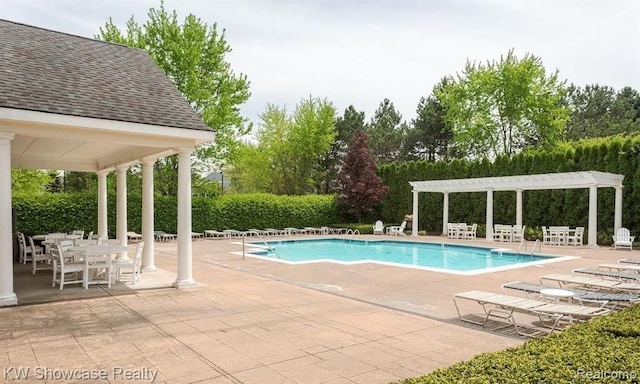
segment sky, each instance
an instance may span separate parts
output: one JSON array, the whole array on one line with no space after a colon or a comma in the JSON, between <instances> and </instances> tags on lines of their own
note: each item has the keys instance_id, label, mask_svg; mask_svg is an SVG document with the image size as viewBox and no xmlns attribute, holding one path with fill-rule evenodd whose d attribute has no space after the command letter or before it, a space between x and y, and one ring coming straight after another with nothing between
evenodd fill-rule
<instances>
[{"instance_id":1,"label":"sky","mask_svg":"<svg viewBox=\"0 0 640 384\"><path fill-rule=\"evenodd\" d=\"M461 72L467 61L476 62L497 61L511 49L521 59L527 52L540 58L548 73L558 70L560 78L577 85L598 84L620 89L628 85L640 91L640 0L299 0L165 0L165 9L176 12L181 21L189 14L193 14L209 25L216 23L225 33L232 50L226 57L235 73L245 74L250 82L251 99L241 107L242 115L257 124L268 102L292 111L303 98L317 97L331 101L341 116L349 105L365 113L368 122L384 98L389 99L407 122L414 118L419 99L431 95L433 88L443 77ZM130 16L143 25L150 8L159 8L161 0L0 0L0 18L81 36L94 37L110 18L123 29Z\"/></svg>"}]
</instances>

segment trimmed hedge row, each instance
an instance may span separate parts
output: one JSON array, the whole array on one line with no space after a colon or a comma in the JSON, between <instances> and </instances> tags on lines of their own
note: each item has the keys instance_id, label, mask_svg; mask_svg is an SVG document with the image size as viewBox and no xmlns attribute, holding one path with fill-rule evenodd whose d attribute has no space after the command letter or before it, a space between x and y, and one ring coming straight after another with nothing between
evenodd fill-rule
<instances>
[{"instance_id":1,"label":"trimmed hedge row","mask_svg":"<svg viewBox=\"0 0 640 384\"><path fill-rule=\"evenodd\" d=\"M412 211L412 193L408 181L452 179L583 171L593 170L621 174L625 176L623 183L623 225L635 233L640 233L640 169L639 165L640 151L640 137L588 139L573 146L563 146L551 151L534 151L519 154L510 158L498 157L492 164L486 159L469 162L465 160L454 160L448 163L419 161L382 166L378 171L385 184L390 187L390 192L384 197L381 208L382 217L385 222L399 221L404 215ZM523 191L523 224L532 227L555 225L581 226L588 227L588 211L589 191L585 189ZM486 192L471 193L454 193L449 196L449 221L454 222L485 223ZM429 232L441 230L443 195L439 193L421 193L419 204L420 228ZM610 238L613 233L615 192L613 188L598 188L598 238ZM494 192L494 223L514 224L515 220L515 208L516 192Z\"/></svg>"},{"instance_id":2,"label":"trimmed hedge row","mask_svg":"<svg viewBox=\"0 0 640 384\"><path fill-rule=\"evenodd\" d=\"M478 383L616 383L624 382L637 384L640 380L640 305L635 305L622 311L575 325L565 331L542 338L531 340L520 346L498 352L479 355L468 361L437 370L427 375L398 382L403 384Z\"/></svg>"},{"instance_id":3,"label":"trimmed hedge row","mask_svg":"<svg viewBox=\"0 0 640 384\"><path fill-rule=\"evenodd\" d=\"M331 225L339 221L339 209L334 196L316 195L294 196L279 196L267 194L248 194L246 195L231 195L215 198L193 198L192 203L192 226L194 231L201 232L207 229L232 229L245 230L251 228L275 228ZM13 205L17 214L17 229L28 234L34 234L81 229L97 232L97 196L92 193L59 193L33 197L13 196ZM175 233L177 227L177 201L175 197L156 196L154 200L155 216L155 229ZM127 204L128 230L141 231L141 197L137 195L129 195ZM115 234L116 222L116 194L108 194L108 224L110 237Z\"/></svg>"}]
</instances>

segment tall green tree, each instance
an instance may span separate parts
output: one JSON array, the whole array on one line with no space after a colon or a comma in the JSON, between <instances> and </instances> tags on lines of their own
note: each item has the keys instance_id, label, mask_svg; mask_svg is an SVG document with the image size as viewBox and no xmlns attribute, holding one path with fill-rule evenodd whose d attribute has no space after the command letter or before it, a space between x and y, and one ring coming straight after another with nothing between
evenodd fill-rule
<instances>
[{"instance_id":1,"label":"tall green tree","mask_svg":"<svg viewBox=\"0 0 640 384\"><path fill-rule=\"evenodd\" d=\"M445 114L443 106L437 98L432 93L428 98L422 97L419 102L416 113L417 117L412 121L412 125L407 135L403 148L403 153L402 158L406 160L420 160L422 159L430 161L441 160L448 160L450 154L453 138L453 134L450 128L445 123ZM440 89L445 80L434 89Z\"/></svg>"},{"instance_id":2,"label":"tall green tree","mask_svg":"<svg viewBox=\"0 0 640 384\"><path fill-rule=\"evenodd\" d=\"M566 102L571 111L571 118L567 123L566 138L570 140L576 140L584 138L588 138L609 136L621 133L631 133L640 130L640 94L630 87L626 87L619 91L609 86L587 85L583 88L571 84L568 89Z\"/></svg>"},{"instance_id":3,"label":"tall green tree","mask_svg":"<svg viewBox=\"0 0 640 384\"><path fill-rule=\"evenodd\" d=\"M400 152L407 129L407 124L401 124L402 116L395 108L393 104L390 100L385 98L379 105L365 131L369 137L368 141L369 149L377 164L380 165L390 163L399 159Z\"/></svg>"},{"instance_id":4,"label":"tall green tree","mask_svg":"<svg viewBox=\"0 0 640 384\"><path fill-rule=\"evenodd\" d=\"M293 195L317 192L318 181L321 177L322 167L321 161L335 140L335 108L331 102L310 96L306 99L302 99L290 115L285 108L268 103L266 110L261 114L257 138L258 142L256 146L263 164L260 168L265 170L269 176L268 188L266 192ZM264 180L251 180L255 174L246 169L254 163L248 156L244 156L233 163L234 172L245 177L237 182L244 182L246 186L237 185L242 189L247 189L250 185L259 186L265 185Z\"/></svg>"},{"instance_id":5,"label":"tall green tree","mask_svg":"<svg viewBox=\"0 0 640 384\"><path fill-rule=\"evenodd\" d=\"M44 194L48 190L48 186L56 180L57 175L44 170L20 169L12 169L11 174L11 186L12 194L28 196L32 196Z\"/></svg>"},{"instance_id":6,"label":"tall green tree","mask_svg":"<svg viewBox=\"0 0 640 384\"><path fill-rule=\"evenodd\" d=\"M197 148L194 163L197 173L219 166L234 156L239 145L240 137L250 132L252 126L240 115L240 106L250 98L248 79L244 74L236 75L225 57L232 50L225 38L225 31L219 31L216 23L208 25L192 14L185 17L183 23L179 22L175 11L168 13L161 1L159 9L151 8L148 14L148 20L142 25L138 24L132 16L129 20L125 31L121 31L111 19L100 29L96 39L128 45L146 50L209 127L216 131L216 140L214 145L204 145ZM178 179L173 175L160 176L159 172L175 172L177 159L172 156L158 162L156 174L170 182Z\"/></svg>"},{"instance_id":7,"label":"tall green tree","mask_svg":"<svg viewBox=\"0 0 640 384\"><path fill-rule=\"evenodd\" d=\"M345 212L354 216L360 222L364 214L369 213L374 211L375 206L379 204L384 196L389 190L388 186L383 185L381 177L377 175L375 162L368 149L368 140L367 135L363 132L357 131L349 145L342 169L339 174L338 179L339 184L338 191L338 195L340 203Z\"/></svg>"},{"instance_id":8,"label":"tall green tree","mask_svg":"<svg viewBox=\"0 0 640 384\"><path fill-rule=\"evenodd\" d=\"M456 143L470 157L480 157L487 156L494 158L503 154L509 156L531 146L552 146L562 135L570 113L563 101L565 94L564 82L559 79L557 70L548 75L540 58L528 53L520 60L511 49L506 56L501 56L500 60L483 63L467 62L464 70L449 80L447 85L435 93L445 109L445 120L450 124Z\"/></svg>"},{"instance_id":9,"label":"tall green tree","mask_svg":"<svg viewBox=\"0 0 640 384\"><path fill-rule=\"evenodd\" d=\"M353 105L350 105L344 112L343 116L336 117L335 128L336 134L335 141L321 161L321 166L320 177L318 181L317 191L322 194L327 194L335 192L337 176L344 158L348 145L356 131L364 131L365 127L365 113L361 111L357 111Z\"/></svg>"}]
</instances>

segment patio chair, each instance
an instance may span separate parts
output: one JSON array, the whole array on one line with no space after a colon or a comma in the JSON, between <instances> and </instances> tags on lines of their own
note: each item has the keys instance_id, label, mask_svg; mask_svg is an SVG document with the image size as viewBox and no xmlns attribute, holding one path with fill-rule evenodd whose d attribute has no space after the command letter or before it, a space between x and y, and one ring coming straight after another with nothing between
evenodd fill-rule
<instances>
[{"instance_id":1,"label":"patio chair","mask_svg":"<svg viewBox=\"0 0 640 384\"><path fill-rule=\"evenodd\" d=\"M51 254L53 265L53 274L52 287L54 287L57 282L62 290L65 284L83 284L83 279L78 277L78 274L84 272L84 263L78 262L71 262L66 260L67 258L63 252L60 244L53 244L51 247ZM66 274L73 274L73 277L68 279Z\"/></svg>"},{"instance_id":2,"label":"patio chair","mask_svg":"<svg viewBox=\"0 0 640 384\"><path fill-rule=\"evenodd\" d=\"M34 244L34 239L30 236L28 237L29 245L30 250L31 248L32 259L31 257L32 265L32 274L35 275L37 270L51 270L52 266L51 262L52 262L51 254L44 254L41 247L37 248Z\"/></svg>"},{"instance_id":3,"label":"patio chair","mask_svg":"<svg viewBox=\"0 0 640 384\"><path fill-rule=\"evenodd\" d=\"M113 265L111 251L108 246L104 246L104 254L98 254L92 253L85 254L84 259L83 286L86 290L90 284L101 284L106 283L109 289L111 286L113 271Z\"/></svg>"},{"instance_id":4,"label":"patio chair","mask_svg":"<svg viewBox=\"0 0 640 384\"><path fill-rule=\"evenodd\" d=\"M628 293L598 292L571 288L570 290L575 294L572 298L583 304L586 303L593 303L598 305L601 307L607 307L611 302L615 303L609 308L614 309L620 304L630 305L640 301L640 296ZM541 284L531 283L520 281L514 281L500 285L503 291L507 289L524 292L526 294L527 298L534 299L541 294L541 290L546 289L554 289L555 287ZM534 293L536 297L532 297Z\"/></svg>"},{"instance_id":5,"label":"patio chair","mask_svg":"<svg viewBox=\"0 0 640 384\"><path fill-rule=\"evenodd\" d=\"M118 260L113 262L115 281L117 282L121 281L123 276L127 278L128 281L135 283L140 280L141 276L141 263L142 255L145 244L143 241L137 243L137 246L135 256L133 260Z\"/></svg>"},{"instance_id":6,"label":"patio chair","mask_svg":"<svg viewBox=\"0 0 640 384\"><path fill-rule=\"evenodd\" d=\"M573 235L569 235L567 238L567 244L569 245L578 246L578 245L582 246L583 244L583 236L585 228L586 227L577 227Z\"/></svg>"},{"instance_id":7,"label":"patio chair","mask_svg":"<svg viewBox=\"0 0 640 384\"><path fill-rule=\"evenodd\" d=\"M373 225L373 234L376 235L380 235L384 234L384 226L382 221L380 220L379 220L375 222L375 225Z\"/></svg>"},{"instance_id":8,"label":"patio chair","mask_svg":"<svg viewBox=\"0 0 640 384\"><path fill-rule=\"evenodd\" d=\"M617 230L615 237L613 236L614 245L614 249L623 248L627 248L632 251L632 244L634 240L634 236L631 236L629 230L626 228L622 227Z\"/></svg>"},{"instance_id":9,"label":"patio chair","mask_svg":"<svg viewBox=\"0 0 640 384\"><path fill-rule=\"evenodd\" d=\"M131 232L127 232L127 237L128 241L140 241L144 238L143 237L142 235L132 231Z\"/></svg>"},{"instance_id":10,"label":"patio chair","mask_svg":"<svg viewBox=\"0 0 640 384\"><path fill-rule=\"evenodd\" d=\"M23 233L17 231L17 235L19 244L19 262L23 264L32 261L34 253L43 254L43 248L39 246L31 247L26 243L25 237Z\"/></svg>"},{"instance_id":11,"label":"patio chair","mask_svg":"<svg viewBox=\"0 0 640 384\"><path fill-rule=\"evenodd\" d=\"M466 239L476 239L477 237L477 228L478 224L477 223L473 223L470 228L466 233Z\"/></svg>"},{"instance_id":12,"label":"patio chair","mask_svg":"<svg viewBox=\"0 0 640 384\"><path fill-rule=\"evenodd\" d=\"M407 222L405 221L404 220L400 226L394 226L388 227L387 232L387 234L396 236L400 235L403 236L407 236L404 232Z\"/></svg>"},{"instance_id":13,"label":"patio chair","mask_svg":"<svg viewBox=\"0 0 640 384\"><path fill-rule=\"evenodd\" d=\"M522 225L524 226L514 226L513 228L512 237L512 241L514 242L518 241L522 241L524 240L525 230L526 226Z\"/></svg>"},{"instance_id":14,"label":"patio chair","mask_svg":"<svg viewBox=\"0 0 640 384\"><path fill-rule=\"evenodd\" d=\"M521 312L536 316L544 323L544 319L552 320L551 333L557 328L561 320L565 320L572 324L578 321L587 319L598 316L604 315L609 313L610 309L567 304L555 304L540 300L536 300L513 296L483 291L475 290L453 294L453 299L459 319L463 321L479 325L484 326L491 317L508 320L514 326L517 333L524 336L532 336L533 334L522 331L522 325L517 322L513 313ZM474 301L481 305L485 314L483 321L478 321L466 318L461 314L458 303L459 299Z\"/></svg>"}]
</instances>

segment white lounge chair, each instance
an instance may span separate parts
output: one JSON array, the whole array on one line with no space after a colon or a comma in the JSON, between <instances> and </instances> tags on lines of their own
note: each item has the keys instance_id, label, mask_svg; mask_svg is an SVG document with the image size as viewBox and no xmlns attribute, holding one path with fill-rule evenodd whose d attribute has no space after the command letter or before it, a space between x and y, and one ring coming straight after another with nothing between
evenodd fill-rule
<instances>
[{"instance_id":1,"label":"white lounge chair","mask_svg":"<svg viewBox=\"0 0 640 384\"><path fill-rule=\"evenodd\" d=\"M622 227L617 230L615 237L613 236L614 245L614 249L623 248L627 248L632 251L632 244L634 240L634 236L631 236L629 230L626 228Z\"/></svg>"},{"instance_id":2,"label":"white lounge chair","mask_svg":"<svg viewBox=\"0 0 640 384\"><path fill-rule=\"evenodd\" d=\"M387 234L396 236L400 235L403 236L407 236L404 232L407 222L405 221L404 220L400 226L392 226L387 228Z\"/></svg>"},{"instance_id":3,"label":"white lounge chair","mask_svg":"<svg viewBox=\"0 0 640 384\"><path fill-rule=\"evenodd\" d=\"M380 235L384 234L384 226L382 221L379 220L375 222L375 225L373 225L373 234L376 235Z\"/></svg>"},{"instance_id":4,"label":"white lounge chair","mask_svg":"<svg viewBox=\"0 0 640 384\"><path fill-rule=\"evenodd\" d=\"M610 310L605 308L566 304L555 304L540 300L537 300L477 290L458 293L453 295L454 304L460 320L471 323L484 326L491 317L502 319L506 319L514 326L517 333L526 336L532 336L535 334L522 331L522 325L518 324L514 316L514 312L521 312L540 317L541 322L545 319L554 321L549 327L552 333L556 328L561 320L565 320L571 323L581 320L585 320L597 316L608 314ZM458 299L474 301L481 305L485 314L484 320L480 321L466 318L461 314L458 303Z\"/></svg>"},{"instance_id":5,"label":"white lounge chair","mask_svg":"<svg viewBox=\"0 0 640 384\"><path fill-rule=\"evenodd\" d=\"M636 283L622 282L618 280L607 280L600 277L594 277L573 275L555 274L549 274L540 277L540 281L548 280L557 282L561 288L566 287L570 289L575 285L582 286L588 289L599 290L606 290L618 292L626 292L638 295L640 294L640 284Z\"/></svg>"},{"instance_id":6,"label":"white lounge chair","mask_svg":"<svg viewBox=\"0 0 640 384\"><path fill-rule=\"evenodd\" d=\"M141 241L143 237L142 235L135 232L127 232L127 237L129 241Z\"/></svg>"}]
</instances>

